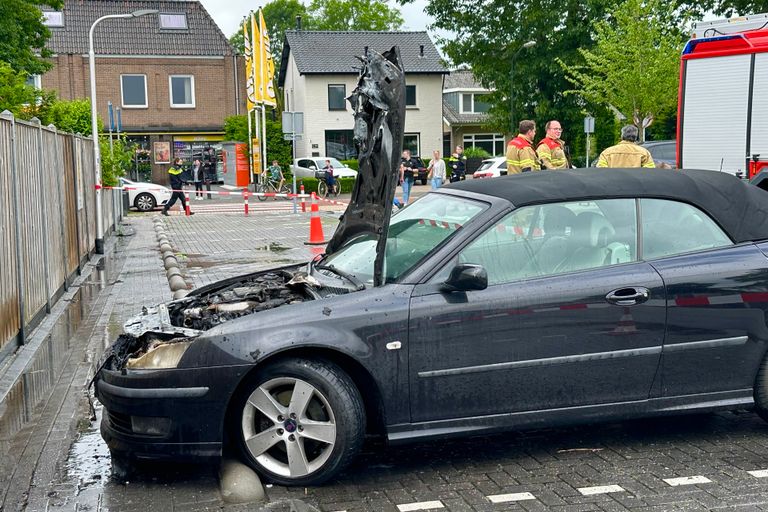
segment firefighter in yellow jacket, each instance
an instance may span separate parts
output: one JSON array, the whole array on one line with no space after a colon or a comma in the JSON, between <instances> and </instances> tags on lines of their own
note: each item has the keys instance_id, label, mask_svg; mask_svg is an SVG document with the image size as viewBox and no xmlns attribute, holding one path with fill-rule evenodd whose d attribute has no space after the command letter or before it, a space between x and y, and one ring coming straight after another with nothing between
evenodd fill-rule
<instances>
[{"instance_id":1,"label":"firefighter in yellow jacket","mask_svg":"<svg viewBox=\"0 0 768 512\"><path fill-rule=\"evenodd\" d=\"M508 142L506 154L507 166L507 173L511 175L529 171L536 171L540 170L540 165L539 160L533 145L536 130L534 121L528 120L524 120L519 123L519 135Z\"/></svg>"},{"instance_id":2,"label":"firefighter in yellow jacket","mask_svg":"<svg viewBox=\"0 0 768 512\"><path fill-rule=\"evenodd\" d=\"M567 169L569 165L566 155L564 142L561 139L562 130L560 122L556 120L551 120L545 124L546 137L540 141L536 151L541 163L543 169Z\"/></svg>"},{"instance_id":3,"label":"firefighter in yellow jacket","mask_svg":"<svg viewBox=\"0 0 768 512\"><path fill-rule=\"evenodd\" d=\"M649 151L636 143L638 136L638 128L632 125L627 125L622 128L621 133L621 140L618 144L605 149L600 155L598 160L597 167L610 168L656 168L653 159Z\"/></svg>"}]
</instances>

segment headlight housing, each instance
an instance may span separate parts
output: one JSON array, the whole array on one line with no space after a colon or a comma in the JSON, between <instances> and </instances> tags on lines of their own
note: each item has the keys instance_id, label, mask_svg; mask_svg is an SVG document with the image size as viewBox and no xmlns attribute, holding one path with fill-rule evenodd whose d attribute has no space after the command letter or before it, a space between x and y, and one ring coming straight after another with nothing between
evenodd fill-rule
<instances>
[{"instance_id":1,"label":"headlight housing","mask_svg":"<svg viewBox=\"0 0 768 512\"><path fill-rule=\"evenodd\" d=\"M191 344L191 341L177 341L175 342L161 342L149 348L145 353L138 357L134 358L129 358L126 364L126 368L131 369L171 369L177 367L183 355Z\"/></svg>"}]
</instances>

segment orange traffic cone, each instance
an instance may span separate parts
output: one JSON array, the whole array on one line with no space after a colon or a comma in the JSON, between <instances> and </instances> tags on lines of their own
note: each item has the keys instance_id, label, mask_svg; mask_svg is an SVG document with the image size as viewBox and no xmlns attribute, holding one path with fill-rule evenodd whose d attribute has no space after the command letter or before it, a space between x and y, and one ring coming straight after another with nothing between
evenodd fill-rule
<instances>
[{"instance_id":1,"label":"orange traffic cone","mask_svg":"<svg viewBox=\"0 0 768 512\"><path fill-rule=\"evenodd\" d=\"M314 192L312 196L311 212L309 241L304 243L308 245L322 245L327 243L324 237L322 223L319 214L319 209Z\"/></svg>"},{"instance_id":2,"label":"orange traffic cone","mask_svg":"<svg viewBox=\"0 0 768 512\"><path fill-rule=\"evenodd\" d=\"M610 334L617 335L636 334L638 331L629 307L623 307L623 314L620 319L617 326Z\"/></svg>"}]
</instances>

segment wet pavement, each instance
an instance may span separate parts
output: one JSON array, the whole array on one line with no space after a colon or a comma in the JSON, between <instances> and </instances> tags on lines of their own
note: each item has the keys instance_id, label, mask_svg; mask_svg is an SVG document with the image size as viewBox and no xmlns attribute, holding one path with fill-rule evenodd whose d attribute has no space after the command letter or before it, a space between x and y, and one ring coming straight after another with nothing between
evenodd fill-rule
<instances>
[{"instance_id":1,"label":"wet pavement","mask_svg":"<svg viewBox=\"0 0 768 512\"><path fill-rule=\"evenodd\" d=\"M129 478L112 479L110 456L97 430L102 409L97 402L91 411L85 390L94 363L128 318L136 314L141 304L163 302L171 298L150 215L130 215L126 222L125 236L109 240L107 256L92 263L78 285L34 334L42 348L26 370L28 390L11 413L0 411L2 425L0 478L2 510L60 511L177 511L223 510L304 511L508 510L617 511L736 510L768 510L768 425L751 412L743 411L507 434L389 447L378 439L369 439L351 467L322 487L305 489L267 486L268 503L232 504L225 502L219 484L219 465L144 464ZM163 221L189 287L193 288L242 273L308 259L313 253L305 244L310 216L263 212L258 216L223 215L175 216ZM326 237L331 235L337 221L331 213L322 215Z\"/></svg>"}]
</instances>

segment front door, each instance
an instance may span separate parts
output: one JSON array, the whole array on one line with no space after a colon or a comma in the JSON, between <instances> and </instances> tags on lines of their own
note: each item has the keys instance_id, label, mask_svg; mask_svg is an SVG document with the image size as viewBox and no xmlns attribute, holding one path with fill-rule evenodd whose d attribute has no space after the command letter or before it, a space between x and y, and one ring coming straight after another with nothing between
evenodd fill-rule
<instances>
[{"instance_id":1,"label":"front door","mask_svg":"<svg viewBox=\"0 0 768 512\"><path fill-rule=\"evenodd\" d=\"M445 269L459 262L483 264L489 274L489 286L486 290L448 293L439 291L439 283L444 280L448 271L439 273L431 282L417 287L411 301L409 336L411 415L413 422L647 399L658 367L665 328L664 285L659 275L649 264L637 261L635 200L608 200L519 208L466 246Z\"/></svg>"}]
</instances>

